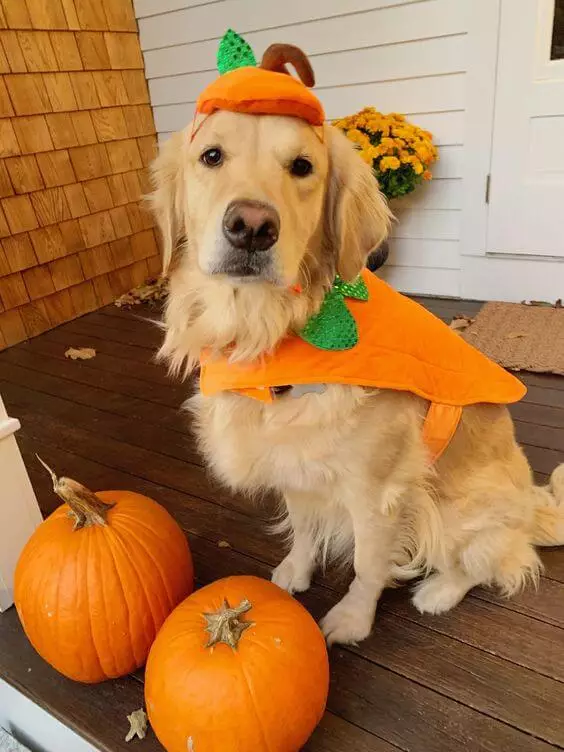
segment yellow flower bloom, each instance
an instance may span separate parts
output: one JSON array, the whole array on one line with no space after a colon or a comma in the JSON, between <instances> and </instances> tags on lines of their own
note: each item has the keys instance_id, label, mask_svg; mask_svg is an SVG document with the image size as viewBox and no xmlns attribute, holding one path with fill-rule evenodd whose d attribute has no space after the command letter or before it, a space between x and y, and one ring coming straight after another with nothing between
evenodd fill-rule
<instances>
[{"instance_id":1,"label":"yellow flower bloom","mask_svg":"<svg viewBox=\"0 0 564 752\"><path fill-rule=\"evenodd\" d=\"M347 137L354 143L358 145L363 149L370 147L370 140L367 135L362 132L356 128L348 130Z\"/></svg>"},{"instance_id":2,"label":"yellow flower bloom","mask_svg":"<svg viewBox=\"0 0 564 752\"><path fill-rule=\"evenodd\" d=\"M387 186L387 194L389 198L400 196L414 189L421 176L425 180L430 180L432 176L429 167L439 156L429 132L407 121L403 115L396 113L382 114L373 107L366 107L358 113L335 121L334 125L344 131L351 142L357 146L360 157L369 165L373 165L383 172L399 170L402 165L409 165L412 169L401 172L396 179L401 178L398 183Z\"/></svg>"},{"instance_id":3,"label":"yellow flower bloom","mask_svg":"<svg viewBox=\"0 0 564 752\"><path fill-rule=\"evenodd\" d=\"M389 157L384 157L380 160L379 167L381 171L389 170L397 170L400 166L400 161L397 157L391 156L387 156Z\"/></svg>"},{"instance_id":4,"label":"yellow flower bloom","mask_svg":"<svg viewBox=\"0 0 564 752\"><path fill-rule=\"evenodd\" d=\"M415 153L423 163L427 163L431 161L431 155L429 150L426 145L420 143L415 146Z\"/></svg>"},{"instance_id":5,"label":"yellow flower bloom","mask_svg":"<svg viewBox=\"0 0 564 752\"><path fill-rule=\"evenodd\" d=\"M387 149L388 150L394 150L396 145L394 139L389 137L383 137L381 140L381 145L382 147Z\"/></svg>"}]
</instances>

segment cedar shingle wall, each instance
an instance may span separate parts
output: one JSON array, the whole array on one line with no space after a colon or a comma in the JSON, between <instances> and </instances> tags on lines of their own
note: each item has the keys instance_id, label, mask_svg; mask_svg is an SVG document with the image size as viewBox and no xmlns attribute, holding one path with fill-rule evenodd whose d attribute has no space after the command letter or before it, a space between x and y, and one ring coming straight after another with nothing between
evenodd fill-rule
<instances>
[{"instance_id":1,"label":"cedar shingle wall","mask_svg":"<svg viewBox=\"0 0 564 752\"><path fill-rule=\"evenodd\" d=\"M0 350L109 302L160 269L151 217L139 203L140 195L148 190L146 168L154 153L156 138L133 9L131 0L0 0Z\"/></svg>"}]
</instances>

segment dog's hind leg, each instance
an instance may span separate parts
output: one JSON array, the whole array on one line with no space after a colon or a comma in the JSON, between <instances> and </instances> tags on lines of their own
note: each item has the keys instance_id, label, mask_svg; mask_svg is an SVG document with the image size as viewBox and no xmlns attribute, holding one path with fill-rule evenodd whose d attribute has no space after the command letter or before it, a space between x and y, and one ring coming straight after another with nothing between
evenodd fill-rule
<instances>
[{"instance_id":1,"label":"dog's hind leg","mask_svg":"<svg viewBox=\"0 0 564 752\"><path fill-rule=\"evenodd\" d=\"M412 600L413 605L422 613L437 614L443 613L456 606L473 587L479 583L462 569L456 568L450 571L436 573L427 578L416 586Z\"/></svg>"},{"instance_id":2,"label":"dog's hind leg","mask_svg":"<svg viewBox=\"0 0 564 752\"><path fill-rule=\"evenodd\" d=\"M539 503L535 511L535 518L533 534L533 544L541 546L547 546L564 545L564 464L560 464L552 473L548 487L541 488L537 486L535 490Z\"/></svg>"}]
</instances>

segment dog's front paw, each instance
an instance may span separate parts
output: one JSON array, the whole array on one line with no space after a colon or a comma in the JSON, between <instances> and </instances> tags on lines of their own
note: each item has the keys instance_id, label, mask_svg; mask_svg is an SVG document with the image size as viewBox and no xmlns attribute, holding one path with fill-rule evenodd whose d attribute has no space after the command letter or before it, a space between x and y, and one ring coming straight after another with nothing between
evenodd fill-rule
<instances>
[{"instance_id":1,"label":"dog's front paw","mask_svg":"<svg viewBox=\"0 0 564 752\"><path fill-rule=\"evenodd\" d=\"M333 607L321 621L320 626L329 646L334 643L349 644L356 644L368 637L371 631L374 618L374 609L367 606L349 593L337 604Z\"/></svg>"},{"instance_id":2,"label":"dog's front paw","mask_svg":"<svg viewBox=\"0 0 564 752\"><path fill-rule=\"evenodd\" d=\"M298 568L295 562L289 554L273 571L272 576L272 582L291 594L297 592L304 592L310 587L311 579L311 570L303 567Z\"/></svg>"}]
</instances>

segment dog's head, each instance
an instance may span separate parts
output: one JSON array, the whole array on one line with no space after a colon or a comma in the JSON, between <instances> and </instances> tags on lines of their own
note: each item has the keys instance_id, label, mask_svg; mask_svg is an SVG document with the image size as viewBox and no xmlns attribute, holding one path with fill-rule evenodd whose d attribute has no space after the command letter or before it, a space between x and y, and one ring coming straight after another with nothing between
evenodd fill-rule
<instances>
[{"instance_id":1,"label":"dog's head","mask_svg":"<svg viewBox=\"0 0 564 752\"><path fill-rule=\"evenodd\" d=\"M364 265L368 254L381 243L387 232L390 215L369 166L362 161L351 144L340 132L329 126L314 126L297 116L257 115L220 110L208 115L198 115L194 125L167 141L152 169L156 187L153 201L164 242L164 261L167 266L179 241L186 240L182 263L196 265L205 275L229 280L235 286L260 281L286 287L321 277L330 285L336 271L346 280L356 277ZM295 48L276 46L265 53L262 65L278 71L284 70L284 62L291 62L308 85L313 85L313 74L305 55Z\"/></svg>"}]
</instances>

